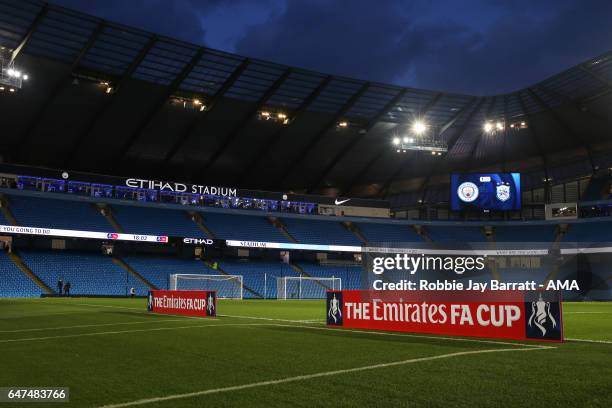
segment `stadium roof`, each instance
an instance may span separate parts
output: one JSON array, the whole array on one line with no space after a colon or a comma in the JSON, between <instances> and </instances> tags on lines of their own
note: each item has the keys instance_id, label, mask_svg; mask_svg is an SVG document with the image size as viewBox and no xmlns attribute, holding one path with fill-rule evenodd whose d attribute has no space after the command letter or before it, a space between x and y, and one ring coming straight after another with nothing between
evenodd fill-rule
<instances>
[{"instance_id":1,"label":"stadium roof","mask_svg":"<svg viewBox=\"0 0 612 408\"><path fill-rule=\"evenodd\" d=\"M19 67L31 77L20 92L0 96L1 125L0 153L6 162L129 176L211 183L245 188L281 191L331 192L355 196L383 196L404 191L423 191L451 171L502 170L536 170L548 177L555 167L562 166L577 175L590 173L598 167L608 166L607 157L612 148L612 51L528 87L504 95L474 96L402 87L318 73L215 50L135 29L35 0L0 0L0 46L10 51ZM423 119L437 136L448 143L448 155L438 156L415 152L397 153L391 143L393 137L406 135L414 119ZM488 133L483 131L485 121L506 123L504 131ZM289 121L264 119L261 111L286 114ZM509 128L525 121L526 129Z\"/></svg>"}]
</instances>

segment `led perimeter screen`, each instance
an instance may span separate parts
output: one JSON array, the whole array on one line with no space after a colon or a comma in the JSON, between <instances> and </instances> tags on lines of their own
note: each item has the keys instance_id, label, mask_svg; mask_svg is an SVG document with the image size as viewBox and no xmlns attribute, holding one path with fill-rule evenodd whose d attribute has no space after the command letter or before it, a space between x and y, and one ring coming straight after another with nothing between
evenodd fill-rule
<instances>
[{"instance_id":1,"label":"led perimeter screen","mask_svg":"<svg viewBox=\"0 0 612 408\"><path fill-rule=\"evenodd\" d=\"M504 211L521 209L520 173L472 173L470 174L451 174L451 190L450 194L451 210L458 211L469 209L492 210L499 210Z\"/></svg>"}]
</instances>

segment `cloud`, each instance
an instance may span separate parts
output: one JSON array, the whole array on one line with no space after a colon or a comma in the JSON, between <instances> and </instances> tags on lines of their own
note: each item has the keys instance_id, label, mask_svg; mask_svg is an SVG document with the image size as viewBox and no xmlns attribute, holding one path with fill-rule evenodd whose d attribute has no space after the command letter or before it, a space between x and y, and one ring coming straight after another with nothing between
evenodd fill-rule
<instances>
[{"instance_id":1,"label":"cloud","mask_svg":"<svg viewBox=\"0 0 612 408\"><path fill-rule=\"evenodd\" d=\"M612 49L612 3L608 0L544 0L537 2L529 0L474 0L470 1L432 0L262 0L255 2L248 0L178 0L170 2L165 0L52 0L56 3L114 21L188 41L244 55L323 72L368 80L442 91L483 95L510 92L532 84L592 57Z\"/></svg>"},{"instance_id":2,"label":"cloud","mask_svg":"<svg viewBox=\"0 0 612 408\"><path fill-rule=\"evenodd\" d=\"M262 58L330 73L409 86L474 94L493 94L517 90L608 50L612 49L612 2L604 1L583 2L566 0L541 2L516 1L498 2L476 1L468 3L449 0L433 2L372 1L305 1L291 0L284 13L275 15L266 22L248 27L236 46L237 52Z\"/></svg>"},{"instance_id":3,"label":"cloud","mask_svg":"<svg viewBox=\"0 0 612 408\"><path fill-rule=\"evenodd\" d=\"M74 9L102 18L155 33L198 44L203 44L205 36L205 30L201 21L201 14L205 13L221 4L222 0L214 0L203 2L195 0L176 0L172 1L160 0L92 0L85 1L79 0L51 0L55 4Z\"/></svg>"}]
</instances>

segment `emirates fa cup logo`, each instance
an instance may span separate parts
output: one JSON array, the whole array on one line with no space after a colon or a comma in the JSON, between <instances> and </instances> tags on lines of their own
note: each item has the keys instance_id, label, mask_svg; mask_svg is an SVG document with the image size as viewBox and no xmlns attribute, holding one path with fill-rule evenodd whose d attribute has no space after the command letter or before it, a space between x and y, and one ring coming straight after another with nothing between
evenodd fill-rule
<instances>
[{"instance_id":1,"label":"emirates fa cup logo","mask_svg":"<svg viewBox=\"0 0 612 408\"><path fill-rule=\"evenodd\" d=\"M207 306L206 306L209 317L210 316L214 315L215 308L214 301L214 297L212 292L210 292L207 301Z\"/></svg>"},{"instance_id":2,"label":"emirates fa cup logo","mask_svg":"<svg viewBox=\"0 0 612 408\"><path fill-rule=\"evenodd\" d=\"M534 325L539 329L543 336L545 336L547 332L546 326L549 322L553 329L556 328L557 323L555 319L551 313L551 307L550 302L544 301L541 292L537 301L531 302L532 313L528 321L529 328Z\"/></svg>"},{"instance_id":3,"label":"emirates fa cup logo","mask_svg":"<svg viewBox=\"0 0 612 408\"><path fill-rule=\"evenodd\" d=\"M328 312L328 317L332 319L333 319L334 323L338 323L338 320L342 317L340 301L337 299L335 293L333 297L330 301L330 306Z\"/></svg>"}]
</instances>

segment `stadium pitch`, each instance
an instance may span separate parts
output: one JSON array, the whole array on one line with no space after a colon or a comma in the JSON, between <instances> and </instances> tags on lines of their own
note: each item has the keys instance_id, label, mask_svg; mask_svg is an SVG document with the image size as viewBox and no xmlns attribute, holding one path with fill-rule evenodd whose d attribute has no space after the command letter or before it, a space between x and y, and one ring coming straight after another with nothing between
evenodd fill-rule
<instances>
[{"instance_id":1,"label":"stadium pitch","mask_svg":"<svg viewBox=\"0 0 612 408\"><path fill-rule=\"evenodd\" d=\"M324 324L324 305L322 301L220 301L218 318L195 318L148 314L144 299L0 299L0 344L1 356L0 384L8 386L70 386L70 403L53 406L99 407L286 406L458 406L532 407L561 406L609 407L612 400L612 303L565 303L564 310L567 342L560 344L502 341L326 328ZM49 406L29 403L20 406Z\"/></svg>"}]
</instances>

